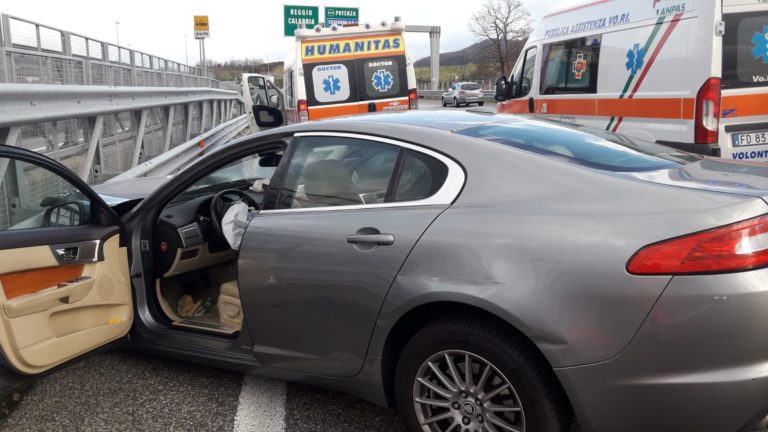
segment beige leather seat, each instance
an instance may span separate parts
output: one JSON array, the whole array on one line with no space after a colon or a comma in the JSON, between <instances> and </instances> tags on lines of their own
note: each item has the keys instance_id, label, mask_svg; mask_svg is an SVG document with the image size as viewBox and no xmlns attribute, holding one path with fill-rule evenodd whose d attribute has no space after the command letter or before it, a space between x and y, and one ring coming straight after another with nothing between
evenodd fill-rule
<instances>
[{"instance_id":1,"label":"beige leather seat","mask_svg":"<svg viewBox=\"0 0 768 432\"><path fill-rule=\"evenodd\" d=\"M239 328L242 324L243 318L243 314L239 295L239 291L237 281L224 282L220 287L220 293L217 306L221 323L233 325Z\"/></svg>"}]
</instances>

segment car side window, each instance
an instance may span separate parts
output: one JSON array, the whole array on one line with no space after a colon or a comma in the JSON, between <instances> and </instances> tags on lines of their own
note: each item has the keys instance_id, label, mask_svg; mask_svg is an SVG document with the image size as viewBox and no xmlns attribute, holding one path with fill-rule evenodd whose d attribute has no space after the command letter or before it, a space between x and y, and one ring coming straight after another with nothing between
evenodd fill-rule
<instances>
[{"instance_id":1,"label":"car side window","mask_svg":"<svg viewBox=\"0 0 768 432\"><path fill-rule=\"evenodd\" d=\"M277 209L302 208L312 208L351 205L376 204L385 202L397 159L399 147L388 144L352 138L336 137L304 137L298 143L289 165L278 199Z\"/></svg>"},{"instance_id":2,"label":"car side window","mask_svg":"<svg viewBox=\"0 0 768 432\"><path fill-rule=\"evenodd\" d=\"M425 199L435 194L442 186L447 178L448 170L444 164L433 157L414 151L409 150L406 154L394 197L394 201L400 202L405 201L412 201Z\"/></svg>"},{"instance_id":3,"label":"car side window","mask_svg":"<svg viewBox=\"0 0 768 432\"><path fill-rule=\"evenodd\" d=\"M91 210L90 200L79 190L65 179L47 169L28 162L5 158L0 158L0 231L39 228L83 225L89 223Z\"/></svg>"}]
</instances>

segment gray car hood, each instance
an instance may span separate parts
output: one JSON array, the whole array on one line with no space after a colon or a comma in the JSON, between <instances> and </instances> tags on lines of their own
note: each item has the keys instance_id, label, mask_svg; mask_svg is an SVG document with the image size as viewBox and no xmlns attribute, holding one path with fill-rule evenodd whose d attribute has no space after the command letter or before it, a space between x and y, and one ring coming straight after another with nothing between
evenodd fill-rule
<instances>
[{"instance_id":1,"label":"gray car hood","mask_svg":"<svg viewBox=\"0 0 768 432\"><path fill-rule=\"evenodd\" d=\"M172 177L163 175L162 177L143 177L131 179L108 181L93 187L94 191L100 195L105 201L110 206L137 199L143 199L156 190L164 183Z\"/></svg>"},{"instance_id":2,"label":"gray car hood","mask_svg":"<svg viewBox=\"0 0 768 432\"><path fill-rule=\"evenodd\" d=\"M647 172L626 173L631 177L645 181L680 187L744 195L764 198L768 197L768 164L758 163L750 163L731 161L723 159L706 158L699 161L674 168Z\"/></svg>"}]
</instances>

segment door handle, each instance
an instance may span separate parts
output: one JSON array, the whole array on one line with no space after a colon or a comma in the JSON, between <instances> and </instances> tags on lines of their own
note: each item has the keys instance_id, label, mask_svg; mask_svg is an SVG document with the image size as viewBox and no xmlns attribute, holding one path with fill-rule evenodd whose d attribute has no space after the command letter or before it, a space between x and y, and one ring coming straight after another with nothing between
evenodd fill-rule
<instances>
[{"instance_id":1,"label":"door handle","mask_svg":"<svg viewBox=\"0 0 768 432\"><path fill-rule=\"evenodd\" d=\"M79 254L79 247L63 247L53 249L61 262L66 262L77 261Z\"/></svg>"},{"instance_id":2,"label":"door handle","mask_svg":"<svg viewBox=\"0 0 768 432\"><path fill-rule=\"evenodd\" d=\"M394 235L390 234L356 234L352 235L348 235L346 239L348 243L353 244L359 244L386 245L391 245L394 243L395 239Z\"/></svg>"}]
</instances>

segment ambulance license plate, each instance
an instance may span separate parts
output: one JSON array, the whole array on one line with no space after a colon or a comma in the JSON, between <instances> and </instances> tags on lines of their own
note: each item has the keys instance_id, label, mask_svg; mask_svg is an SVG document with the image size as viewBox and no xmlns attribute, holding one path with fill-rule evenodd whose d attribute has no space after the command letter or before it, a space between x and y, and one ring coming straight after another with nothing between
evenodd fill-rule
<instances>
[{"instance_id":1,"label":"ambulance license plate","mask_svg":"<svg viewBox=\"0 0 768 432\"><path fill-rule=\"evenodd\" d=\"M757 145L764 145L768 144L768 131L758 131L754 132L732 134L732 138L734 147L739 147Z\"/></svg>"}]
</instances>

